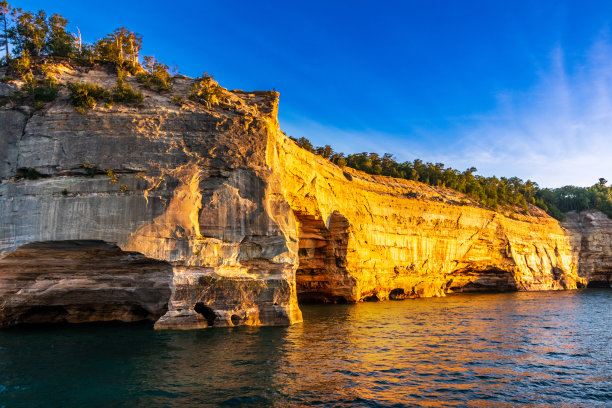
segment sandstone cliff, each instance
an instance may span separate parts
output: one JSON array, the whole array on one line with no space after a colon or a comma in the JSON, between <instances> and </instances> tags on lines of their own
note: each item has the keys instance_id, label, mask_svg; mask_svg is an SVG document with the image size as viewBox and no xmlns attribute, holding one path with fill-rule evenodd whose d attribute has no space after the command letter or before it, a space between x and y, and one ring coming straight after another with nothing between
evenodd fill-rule
<instances>
[{"instance_id":1,"label":"sandstone cliff","mask_svg":"<svg viewBox=\"0 0 612 408\"><path fill-rule=\"evenodd\" d=\"M505 215L479 207L459 193L414 182L383 177L376 177L348 169L343 170L297 147L285 138L277 136L278 167L282 168L285 195L297 218L300 244L299 263L297 271L298 296L329 301L352 301L441 295L455 291L491 291L536 290L575 288L583 282L576 274L576 267L566 234L556 221L533 207L529 216L512 213Z\"/></svg>"},{"instance_id":2,"label":"sandstone cliff","mask_svg":"<svg viewBox=\"0 0 612 408\"><path fill-rule=\"evenodd\" d=\"M588 210L579 213L575 212L566 213L566 219L562 224L570 233L571 241L575 257L579 262L578 274L588 282L589 287L612 287L612 220L599 210Z\"/></svg>"},{"instance_id":3,"label":"sandstone cliff","mask_svg":"<svg viewBox=\"0 0 612 408\"><path fill-rule=\"evenodd\" d=\"M209 110L188 100L179 107L170 102L172 95L186 95L193 79L178 77L171 93L161 95L147 90L143 107L97 107L82 116L69 104L66 91L40 111L9 104L0 109L0 269L0 327L36 320L32 315L44 313L56 316L53 321L156 320L156 328L192 328L214 326L290 324L302 320L297 301L348 302L442 295L457 291L541 290L574 288L586 282L577 275L577 265L569 238L556 221L533 207L529 216L485 210L458 193L413 182L373 176L338 167L298 147L280 131L277 123L278 93L224 91L219 105ZM79 255L79 248L92 240L152 262L162 262L167 268L142 268L115 252L99 266L92 255ZM114 269L120 271L122 281L105 304L117 304L121 311L109 314L108 308L88 314L93 300L84 295L86 286L94 298ZM60 82L87 81L111 87L115 76L102 68L61 68ZM53 285L55 293L65 291L65 305L53 298L57 313L45 311L44 285ZM41 248L45 248L44 260L52 259L53 271L19 266L16 257L33 266L41 256ZM139 291L158 286L159 303L121 292ZM22 177L35 170L43 176L34 180ZM91 282L72 284L91 275ZM82 260L74 263L69 253Z\"/></svg>"},{"instance_id":4,"label":"sandstone cliff","mask_svg":"<svg viewBox=\"0 0 612 408\"><path fill-rule=\"evenodd\" d=\"M0 266L0 291L3 301L0 311L0 321L3 325L118 320L123 321L156 320L166 313L171 290L172 268L168 263L147 258L138 253L124 252L116 246L99 241L57 241L53 242L32 243L22 246L2 259Z\"/></svg>"},{"instance_id":5,"label":"sandstone cliff","mask_svg":"<svg viewBox=\"0 0 612 408\"><path fill-rule=\"evenodd\" d=\"M280 190L280 174L267 165L268 138L277 129L276 114L277 94L268 92L258 93L224 92L223 106L211 112L191 102L178 107L170 103L171 95L187 95L193 80L177 77L172 94L164 95L146 91L144 107L98 107L82 116L71 107L65 88L55 101L38 111L9 104L0 111L2 157L0 193L0 256L5 256L19 248L22 260L32 249L25 244L40 242L96 240L117 244L123 251L135 251L146 257L167 262L172 268L171 292L164 298L168 313L156 323L160 327L204 327L208 325L267 324L287 324L301 320L295 289L295 243L287 239L296 235L291 211ZM110 88L116 76L103 69L72 69L64 67L58 75L61 82L92 82ZM32 299L22 295L47 278L42 274L38 279L11 279L15 291L0 287L0 307L6 309L21 302L26 306ZM71 292L70 275L80 271L67 262L64 280L58 281L55 291L65 282L65 291ZM8 310L11 320L0 321L0 326L18 323L23 320ZM29 180L20 176L33 169L42 174L39 179ZM87 310L89 302L67 305L73 309ZM4 265L14 263L9 256L0 261ZM132 268L132 273L140 274L139 268ZM130 77L133 87L139 85Z\"/></svg>"}]
</instances>

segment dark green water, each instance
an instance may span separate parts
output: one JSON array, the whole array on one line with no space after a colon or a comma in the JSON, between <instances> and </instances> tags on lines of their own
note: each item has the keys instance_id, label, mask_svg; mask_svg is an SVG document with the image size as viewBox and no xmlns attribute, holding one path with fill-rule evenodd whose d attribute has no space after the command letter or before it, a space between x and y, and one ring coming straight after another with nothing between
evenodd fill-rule
<instances>
[{"instance_id":1,"label":"dark green water","mask_svg":"<svg viewBox=\"0 0 612 408\"><path fill-rule=\"evenodd\" d=\"M0 407L93 407L290 406L456 406L501 407L528 406L572 407L612 406L612 290L583 290L581 291L450 296L446 298L349 305L303 307L304 323L285 328L254 328L214 329L180 332L159 332L146 325L74 326L0 331Z\"/></svg>"}]
</instances>

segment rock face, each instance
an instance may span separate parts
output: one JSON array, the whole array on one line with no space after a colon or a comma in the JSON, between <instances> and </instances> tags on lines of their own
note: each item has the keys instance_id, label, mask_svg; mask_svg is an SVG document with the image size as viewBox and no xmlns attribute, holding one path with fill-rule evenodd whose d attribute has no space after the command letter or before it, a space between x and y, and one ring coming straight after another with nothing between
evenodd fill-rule
<instances>
[{"instance_id":1,"label":"rock face","mask_svg":"<svg viewBox=\"0 0 612 408\"><path fill-rule=\"evenodd\" d=\"M0 249L2 282L28 282L9 290L0 285L0 304L26 302L43 305L48 300L43 294L19 289L48 278L32 269L20 269L14 259L18 255L32 266L39 255L30 245L51 245L55 242L98 240L147 259L161 261L170 268L170 291L158 291L159 305L169 305L167 310L156 322L156 328L194 328L215 326L291 324L302 320L297 301L347 302L433 296L459 291L541 290L574 288L585 282L578 275L570 241L558 222L532 207L529 216L485 210L458 193L404 180L371 176L349 169L342 169L296 146L279 129L277 121L278 93L223 91L220 104L209 110L188 100L179 107L170 102L174 95L186 96L193 80L177 77L171 93L161 95L147 90L143 107L97 107L83 115L74 111L63 88L58 99L39 111L7 105L0 110ZM116 314L68 312L71 321L109 320L135 320L125 309L138 305L149 312L147 318L155 318L161 309L150 306L150 302L131 299L122 303L124 311ZM102 69L64 69L58 75L60 82L89 81L111 88L116 76ZM131 267L122 280L148 282L160 288L166 285L161 271ZM64 278L77 273L67 261ZM74 294L70 286L63 286L67 300ZM91 271L92 276L108 276L106 271ZM111 296L107 304L118 304ZM133 77L127 81L138 87Z\"/></svg>"},{"instance_id":2,"label":"rock face","mask_svg":"<svg viewBox=\"0 0 612 408\"><path fill-rule=\"evenodd\" d=\"M172 94L162 96L145 90L146 99L143 107L100 107L81 115L69 104L66 88L62 89L58 99L39 111L5 106L0 112L0 144L11 148L4 150L0 189L0 258L27 244L40 241L97 240L117 244L122 250L137 252L149 258L168 262L172 267L171 290L163 301L169 305L167 313L156 323L159 328L184 328L246 324L288 324L301 320L296 296L294 275L297 243L286 238L296 236L294 219L281 191L280 175L267 165L268 140L278 127L276 120L277 93L268 92L252 93L224 92L223 106L211 111L190 101L179 108L169 101L173 95L186 95L194 80L177 78ZM102 69L80 70L64 69L58 76L60 82L94 82L110 89L117 76ZM19 176L33 170L41 174L40 178L31 181ZM0 303L7 296L0 292ZM139 87L131 77L132 86Z\"/></svg>"},{"instance_id":3,"label":"rock face","mask_svg":"<svg viewBox=\"0 0 612 408\"><path fill-rule=\"evenodd\" d=\"M612 287L612 220L608 218L605 214L597 210L587 210L579 213L575 212L567 213L565 221L562 224L570 233L575 258L579 260L578 274L587 281L589 287Z\"/></svg>"},{"instance_id":4,"label":"rock face","mask_svg":"<svg viewBox=\"0 0 612 408\"><path fill-rule=\"evenodd\" d=\"M287 198L297 219L299 239L299 265L297 271L298 296L306 300L322 300L330 302L393 299L426 296L441 296L448 292L572 289L584 283L576 273L576 267L566 234L556 221L537 209L531 208L531 215L503 214L480 208L459 193L410 181L370 175L348 169L343 170L299 148L287 138L277 137L277 152Z\"/></svg>"}]
</instances>

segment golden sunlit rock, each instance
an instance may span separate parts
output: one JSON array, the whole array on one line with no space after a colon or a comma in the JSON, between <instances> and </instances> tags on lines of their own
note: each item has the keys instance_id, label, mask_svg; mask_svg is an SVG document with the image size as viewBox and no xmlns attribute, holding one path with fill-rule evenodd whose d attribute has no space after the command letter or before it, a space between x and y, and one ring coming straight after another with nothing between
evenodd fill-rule
<instances>
[{"instance_id":1,"label":"golden sunlit rock","mask_svg":"<svg viewBox=\"0 0 612 408\"><path fill-rule=\"evenodd\" d=\"M297 272L298 296L308 300L321 300L331 302L394 299L429 296L442 296L448 292L574 289L584 281L577 274L576 264L567 235L558 222L533 206L527 216L510 210L504 214L482 208L460 193L411 181L369 175L346 168L342 169L315 155L305 151L281 135L277 139L278 163L273 166L281 168L285 195L296 217L299 231L299 266Z\"/></svg>"}]
</instances>

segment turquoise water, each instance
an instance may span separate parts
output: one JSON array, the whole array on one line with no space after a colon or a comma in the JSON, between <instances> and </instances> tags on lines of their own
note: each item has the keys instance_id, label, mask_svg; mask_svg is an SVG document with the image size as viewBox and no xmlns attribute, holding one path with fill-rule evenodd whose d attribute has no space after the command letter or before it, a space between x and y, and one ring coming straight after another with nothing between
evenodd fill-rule
<instances>
[{"instance_id":1,"label":"turquoise water","mask_svg":"<svg viewBox=\"0 0 612 408\"><path fill-rule=\"evenodd\" d=\"M248 407L339 406L393 407L416 406L456 406L501 407L527 406L574 407L612 406L612 290L583 290L579 291L450 296L446 298L349 305L303 306L304 323L284 328L256 328L212 329L196 331L153 331L150 325L106 325L15 329L0 331L0 407L142 407L243 406Z\"/></svg>"}]
</instances>

